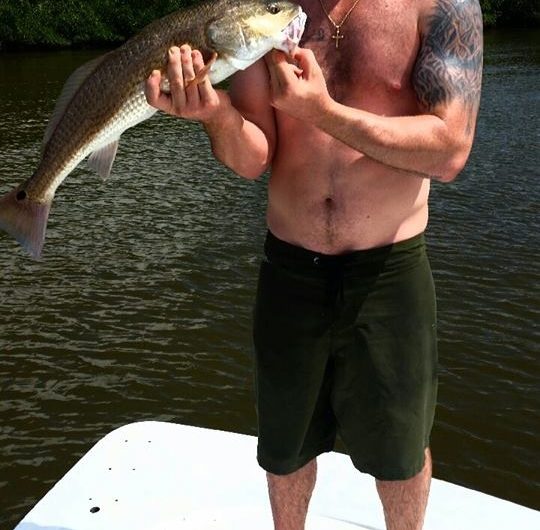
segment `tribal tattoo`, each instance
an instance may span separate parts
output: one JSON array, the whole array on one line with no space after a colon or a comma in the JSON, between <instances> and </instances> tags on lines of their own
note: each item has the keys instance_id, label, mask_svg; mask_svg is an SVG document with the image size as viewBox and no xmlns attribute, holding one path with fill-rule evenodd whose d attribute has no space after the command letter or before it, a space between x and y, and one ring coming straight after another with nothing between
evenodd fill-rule
<instances>
[{"instance_id":1,"label":"tribal tattoo","mask_svg":"<svg viewBox=\"0 0 540 530\"><path fill-rule=\"evenodd\" d=\"M467 133L471 133L479 105L481 88L483 47L482 27L482 14L478 0L436 0L436 5L429 19L428 28L423 40L413 75L413 84L420 102L429 112L441 104L446 104L458 98L463 101L468 116Z\"/></svg>"}]
</instances>

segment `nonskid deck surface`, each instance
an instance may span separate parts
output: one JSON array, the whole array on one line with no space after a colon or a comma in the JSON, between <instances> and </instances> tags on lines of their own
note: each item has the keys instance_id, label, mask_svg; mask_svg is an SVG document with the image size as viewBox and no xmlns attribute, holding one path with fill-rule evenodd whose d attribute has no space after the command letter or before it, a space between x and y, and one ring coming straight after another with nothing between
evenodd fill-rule
<instances>
[{"instance_id":1,"label":"nonskid deck surface","mask_svg":"<svg viewBox=\"0 0 540 530\"><path fill-rule=\"evenodd\" d=\"M271 514L267 499L266 478L255 460L256 438L249 436L162 422L141 422L127 425L112 432L99 441L53 488L14 530L272 530ZM384 530L384 519L372 478L355 471L347 456L331 453L320 456L317 486L313 494L306 530ZM540 529L540 512L471 490L434 479L424 530L527 530Z\"/></svg>"}]
</instances>

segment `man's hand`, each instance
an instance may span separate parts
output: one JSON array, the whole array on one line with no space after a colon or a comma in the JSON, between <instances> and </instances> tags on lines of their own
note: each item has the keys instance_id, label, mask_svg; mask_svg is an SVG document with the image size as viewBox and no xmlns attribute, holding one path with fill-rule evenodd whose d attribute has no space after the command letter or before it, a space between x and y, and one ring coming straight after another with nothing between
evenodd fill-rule
<instances>
[{"instance_id":1,"label":"man's hand","mask_svg":"<svg viewBox=\"0 0 540 530\"><path fill-rule=\"evenodd\" d=\"M327 107L331 100L322 71L312 51L304 48L297 48L292 57L296 64L291 64L284 53L279 51L272 51L266 58L271 80L271 104L276 108L298 119L313 122Z\"/></svg>"},{"instance_id":2,"label":"man's hand","mask_svg":"<svg viewBox=\"0 0 540 530\"><path fill-rule=\"evenodd\" d=\"M165 92L161 89L162 75L159 70L154 70L146 82L146 98L150 105L169 114L206 123L217 120L224 103L228 103L228 95L222 91L216 91L212 86L208 76L205 72L205 66L202 55L198 50L192 50L187 44L179 47L171 47L168 53L168 61L167 76L170 88L170 93Z\"/></svg>"}]
</instances>

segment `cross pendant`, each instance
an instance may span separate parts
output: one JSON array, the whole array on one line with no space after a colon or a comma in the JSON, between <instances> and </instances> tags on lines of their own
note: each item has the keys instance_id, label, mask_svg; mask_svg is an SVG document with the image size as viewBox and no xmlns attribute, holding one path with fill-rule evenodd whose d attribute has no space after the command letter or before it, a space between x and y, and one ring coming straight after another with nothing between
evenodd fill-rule
<instances>
[{"instance_id":1,"label":"cross pendant","mask_svg":"<svg viewBox=\"0 0 540 530\"><path fill-rule=\"evenodd\" d=\"M339 41L343 39L345 37L341 34L340 27L336 27L336 34L332 36L332 40L333 38L335 40L336 48L337 50L339 47Z\"/></svg>"}]
</instances>

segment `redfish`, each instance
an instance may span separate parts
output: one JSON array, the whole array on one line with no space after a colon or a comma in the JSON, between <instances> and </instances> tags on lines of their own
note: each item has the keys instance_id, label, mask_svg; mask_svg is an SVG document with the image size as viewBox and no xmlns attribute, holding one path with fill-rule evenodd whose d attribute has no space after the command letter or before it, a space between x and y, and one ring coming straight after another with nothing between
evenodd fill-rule
<instances>
[{"instance_id":1,"label":"redfish","mask_svg":"<svg viewBox=\"0 0 540 530\"><path fill-rule=\"evenodd\" d=\"M0 228L12 235L35 259L41 255L51 205L57 189L67 176L87 157L89 166L104 178L108 177L115 159L121 134L126 130L151 117L157 111L146 102L143 84L153 70L167 71L167 52L170 47L188 44L201 51L207 64L210 81L215 84L225 79L235 72L248 67L274 48L290 53L298 43L304 30L306 15L299 6L288 1L238 0L219 0L204 2L195 7L182 9L152 23L120 47L80 67L68 79L59 97L45 133L41 158L33 175L18 187L0 199Z\"/></svg>"}]
</instances>

